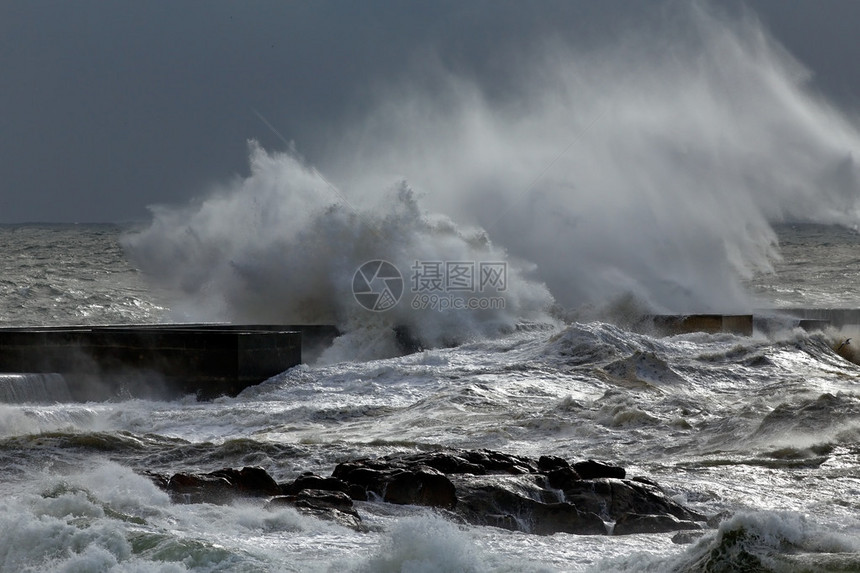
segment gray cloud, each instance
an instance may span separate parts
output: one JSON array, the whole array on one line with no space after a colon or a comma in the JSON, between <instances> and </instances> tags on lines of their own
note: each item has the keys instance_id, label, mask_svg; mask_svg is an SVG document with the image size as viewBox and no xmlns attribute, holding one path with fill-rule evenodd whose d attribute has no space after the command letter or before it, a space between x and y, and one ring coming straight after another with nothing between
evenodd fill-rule
<instances>
[{"instance_id":1,"label":"gray cloud","mask_svg":"<svg viewBox=\"0 0 860 573\"><path fill-rule=\"evenodd\" d=\"M624 34L645 21L672 17L673 3L585 2L549 1L537 3L474 1L428 2L112 2L4 2L0 8L0 221L101 221L145 218L147 204L180 203L235 174L247 172L246 140L253 137L271 149L285 146L253 112L257 109L311 160L324 156L343 126L372 107L377 91L408 78L432 91L432 74L422 74L422 67L440 66L475 80L493 98L518 90L515 61L536 45L559 37L585 46L612 41L623 42ZM792 3L763 0L749 3L778 40L813 71L815 85L843 106L856 107L860 70L852 64L860 43L853 26L860 16L860 4L854 2ZM732 1L724 9L736 12L743 8Z\"/></svg>"}]
</instances>

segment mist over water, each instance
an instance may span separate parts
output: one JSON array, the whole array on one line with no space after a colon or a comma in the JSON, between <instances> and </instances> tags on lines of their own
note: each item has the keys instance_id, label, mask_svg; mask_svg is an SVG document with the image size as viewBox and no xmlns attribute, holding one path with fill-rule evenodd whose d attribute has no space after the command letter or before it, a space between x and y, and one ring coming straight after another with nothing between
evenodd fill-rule
<instances>
[{"instance_id":1,"label":"mist over water","mask_svg":"<svg viewBox=\"0 0 860 573\"><path fill-rule=\"evenodd\" d=\"M779 253L773 222L802 221L855 226L860 218L856 154L860 149L860 133L850 120L815 93L811 75L765 32L753 17L727 18L702 5L674 6L659 21L647 22L599 45L578 46L575 38L537 38L531 51L506 62L512 79L503 94L430 58L419 76L379 87L372 109L343 128L324 157L315 158L319 171L294 151L267 151L251 143L249 175L232 181L191 206L154 208L152 226L124 240L131 261L178 298L169 305L185 320L333 323L361 338L373 356L395 353L390 327L405 324L425 345L440 345L508 330L521 320L548 320L551 307L570 309L601 305L630 294L645 307L662 312L748 311L754 303L741 286L741 279L768 268ZM410 304L410 269L416 261L507 261L507 290L476 296L502 296L505 308L479 311L414 310ZM406 291L399 305L380 314L358 306L352 291L354 273L364 262L377 259L391 261L404 276Z\"/></svg>"},{"instance_id":2,"label":"mist over water","mask_svg":"<svg viewBox=\"0 0 860 573\"><path fill-rule=\"evenodd\" d=\"M413 308L409 294L405 294L400 304L385 312L374 312L359 305L352 292L355 273L364 262L378 259L392 262L400 271L407 284L414 261L506 261L505 252L494 245L483 231L460 228L445 217L423 214L412 191L403 183L388 189L378 208L355 210L339 201L337 193L318 173L291 154L269 153L252 144L250 177L231 188L187 209L158 209L151 228L125 240L135 260L149 275L181 296L173 306L183 318L271 323L312 323L335 324L346 332L369 331L358 335L372 357L397 353L392 327L410 326L425 345L449 344L514 328L518 319L549 320L545 312L553 300L543 285L525 277L526 267L510 264L507 268L508 289L494 294L504 298L503 308L462 313Z\"/></svg>"}]
</instances>

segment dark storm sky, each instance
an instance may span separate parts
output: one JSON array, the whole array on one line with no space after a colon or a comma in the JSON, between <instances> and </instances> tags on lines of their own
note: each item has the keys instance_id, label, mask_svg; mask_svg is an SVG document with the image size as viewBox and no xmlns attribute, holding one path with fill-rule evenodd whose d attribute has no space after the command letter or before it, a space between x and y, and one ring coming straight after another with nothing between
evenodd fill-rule
<instances>
[{"instance_id":1,"label":"dark storm sky","mask_svg":"<svg viewBox=\"0 0 860 573\"><path fill-rule=\"evenodd\" d=\"M285 145L257 116L261 114L312 161L337 137L338 128L372 104L376 89L403 78L420 78L420 67L431 60L481 83L490 94L510 88L516 79L507 74L506 59L553 35L583 44L604 42L641 20L665 17L673 8L672 4L575 1L508 2L467 0L412 2L373 1L127 2L5 0L0 5L0 222L85 222L145 219L150 203L182 203L219 182L247 171L247 140L253 137L272 150ZM852 0L809 2L752 0L746 4L782 44L814 73L814 86L849 112L860 110L860 3ZM720 3L720 9L738 12L739 2Z\"/></svg>"}]
</instances>

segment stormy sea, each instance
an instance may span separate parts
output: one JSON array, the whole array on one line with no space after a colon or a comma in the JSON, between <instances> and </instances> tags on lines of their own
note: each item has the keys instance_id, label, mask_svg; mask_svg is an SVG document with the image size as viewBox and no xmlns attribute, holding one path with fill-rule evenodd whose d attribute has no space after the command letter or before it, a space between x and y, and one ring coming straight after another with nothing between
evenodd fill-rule
<instances>
[{"instance_id":1,"label":"stormy sea","mask_svg":"<svg viewBox=\"0 0 860 573\"><path fill-rule=\"evenodd\" d=\"M183 323L329 324L342 333L303 362L233 396L145 398L119 393L103 401L71 402L61 373L0 374L0 571L656 571L860 571L860 406L859 325L804 327L790 318L750 332L663 332L648 326L647 316L692 313L773 314L777 308L852 309L860 308L860 178L854 157L860 152L860 132L853 121L810 88L810 74L753 22L728 23L699 14L684 32L659 44L637 38L599 51L572 54L551 46L523 80L515 101L482 93L462 77L439 78L429 99L419 88L394 90L363 122L342 131L325 156L310 162L293 144L278 152L249 142L249 170L186 205L153 206L151 220L132 224L0 225L0 326ZM171 475L204 476L220 487L233 475L219 470L260 467L280 487L305 477L321 489L333 472L385 459L424 459L422 484L484 478L485 490L521 500L497 514L464 511L466 498L395 498L389 490L346 488L333 498L345 511L268 501L269 496L189 495ZM580 531L525 511L542 479L555 501L540 506L544 512L578 512L572 493L625 487L656 492L683 516L651 520L653 531L622 530L622 518L598 504L588 510L589 526ZM585 477L587 459L624 470L625 477ZM491 478L507 483L504 495L492 489Z\"/></svg>"}]
</instances>

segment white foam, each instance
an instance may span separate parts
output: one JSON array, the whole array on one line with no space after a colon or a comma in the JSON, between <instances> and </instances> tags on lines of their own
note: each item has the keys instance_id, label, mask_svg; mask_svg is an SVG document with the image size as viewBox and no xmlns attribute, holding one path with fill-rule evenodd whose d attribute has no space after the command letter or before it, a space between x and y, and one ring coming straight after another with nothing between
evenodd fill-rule
<instances>
[{"instance_id":1,"label":"white foam","mask_svg":"<svg viewBox=\"0 0 860 573\"><path fill-rule=\"evenodd\" d=\"M376 553L354 569L360 572L378 572L429 573L439 571L453 571L476 572L488 570L479 550L464 532L451 523L438 518L407 518L399 521L392 529Z\"/></svg>"}]
</instances>

